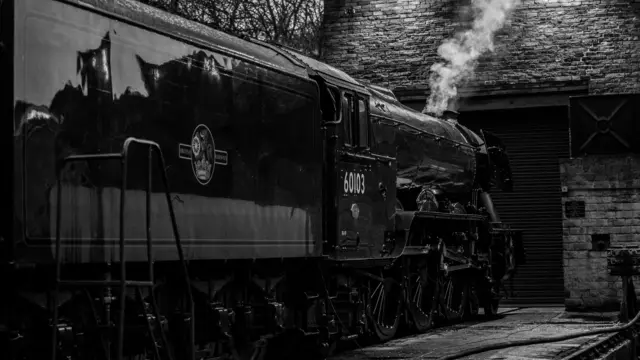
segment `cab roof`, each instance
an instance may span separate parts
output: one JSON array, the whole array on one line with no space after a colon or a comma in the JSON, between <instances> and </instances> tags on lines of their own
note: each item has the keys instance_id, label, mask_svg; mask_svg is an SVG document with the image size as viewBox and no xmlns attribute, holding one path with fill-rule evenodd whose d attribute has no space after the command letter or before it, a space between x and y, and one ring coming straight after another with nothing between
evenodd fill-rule
<instances>
[{"instance_id":1,"label":"cab roof","mask_svg":"<svg viewBox=\"0 0 640 360\"><path fill-rule=\"evenodd\" d=\"M311 70L319 75L328 82L358 91L365 94L368 94L366 87L356 80L341 70L312 58L299 53L289 48L282 49L306 65Z\"/></svg>"}]
</instances>

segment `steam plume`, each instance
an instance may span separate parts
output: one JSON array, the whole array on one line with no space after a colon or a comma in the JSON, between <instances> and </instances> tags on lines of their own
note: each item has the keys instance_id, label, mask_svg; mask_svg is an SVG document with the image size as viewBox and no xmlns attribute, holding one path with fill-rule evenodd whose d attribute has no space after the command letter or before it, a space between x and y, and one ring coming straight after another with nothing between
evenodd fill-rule
<instances>
[{"instance_id":1,"label":"steam plume","mask_svg":"<svg viewBox=\"0 0 640 360\"><path fill-rule=\"evenodd\" d=\"M457 87L461 81L473 75L477 60L484 53L494 50L493 36L496 31L502 28L509 14L518 4L519 0L472 0L472 11L475 15L472 28L466 31L458 33L454 38L448 39L440 45L437 52L447 62L440 62L432 65L429 81L430 87L430 94L423 112L430 112L439 116L447 109L450 100L457 96Z\"/></svg>"}]
</instances>

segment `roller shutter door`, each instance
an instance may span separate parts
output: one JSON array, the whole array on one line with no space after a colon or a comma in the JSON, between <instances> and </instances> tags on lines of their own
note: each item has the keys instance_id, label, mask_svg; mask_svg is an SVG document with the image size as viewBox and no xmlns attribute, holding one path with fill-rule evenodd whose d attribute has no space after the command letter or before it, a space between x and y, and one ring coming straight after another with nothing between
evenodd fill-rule
<instances>
[{"instance_id":1,"label":"roller shutter door","mask_svg":"<svg viewBox=\"0 0 640 360\"><path fill-rule=\"evenodd\" d=\"M511 193L493 192L492 197L503 222L510 223L514 227L524 230L523 240L527 251L527 264L520 267L512 282L505 284L508 291L514 290L515 297L503 300L503 304L524 305L562 305L564 301L562 206L558 158L569 156L569 137L567 111L567 107L556 107L493 111L479 111L460 114L460 123L474 130L482 128L494 133L502 139L510 156L515 190Z\"/></svg>"}]
</instances>

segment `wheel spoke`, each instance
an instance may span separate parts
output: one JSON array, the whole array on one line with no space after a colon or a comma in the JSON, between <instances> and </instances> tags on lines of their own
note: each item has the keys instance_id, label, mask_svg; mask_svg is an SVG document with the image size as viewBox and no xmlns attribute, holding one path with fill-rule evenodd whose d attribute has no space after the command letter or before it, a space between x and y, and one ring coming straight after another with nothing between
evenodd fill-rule
<instances>
[{"instance_id":1,"label":"wheel spoke","mask_svg":"<svg viewBox=\"0 0 640 360\"><path fill-rule=\"evenodd\" d=\"M378 293L378 295L376 299L375 305L372 311L373 314L377 314L377 310L380 304L384 294L383 293L382 291L378 291L382 289L382 284L379 284L374 291L373 295L374 294Z\"/></svg>"},{"instance_id":2,"label":"wheel spoke","mask_svg":"<svg viewBox=\"0 0 640 360\"><path fill-rule=\"evenodd\" d=\"M402 292L399 283L390 277L384 278L383 276L383 281L370 280L370 288L374 289L369 296L369 311L368 316L375 334L379 339L385 341L395 336L399 323L400 318L399 314L402 306Z\"/></svg>"},{"instance_id":3,"label":"wheel spoke","mask_svg":"<svg viewBox=\"0 0 640 360\"><path fill-rule=\"evenodd\" d=\"M431 276L435 271L432 264L430 269L426 258L416 258L408 259L405 268L407 272L406 292L408 301L408 312L414 327L420 332L425 331L432 327L435 314L435 308L436 296L439 284L437 280ZM417 264L411 263L416 260Z\"/></svg>"},{"instance_id":4,"label":"wheel spoke","mask_svg":"<svg viewBox=\"0 0 640 360\"><path fill-rule=\"evenodd\" d=\"M459 276L455 276L448 274L441 274L439 277L439 281L441 285L445 290L443 295L440 301L444 309L445 315L449 320L458 320L465 316L465 310L468 304L468 286L464 280Z\"/></svg>"},{"instance_id":5,"label":"wheel spoke","mask_svg":"<svg viewBox=\"0 0 640 360\"><path fill-rule=\"evenodd\" d=\"M422 303L422 296L423 292L422 283L419 277L416 280L416 285L415 283L414 287L416 290L413 299L412 303L418 306Z\"/></svg>"}]
</instances>

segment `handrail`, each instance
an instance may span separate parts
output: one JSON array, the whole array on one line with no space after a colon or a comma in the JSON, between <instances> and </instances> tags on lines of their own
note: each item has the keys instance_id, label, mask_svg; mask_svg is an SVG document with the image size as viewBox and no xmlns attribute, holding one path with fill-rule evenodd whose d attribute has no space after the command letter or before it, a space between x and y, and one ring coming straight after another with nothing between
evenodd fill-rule
<instances>
[{"instance_id":1,"label":"handrail","mask_svg":"<svg viewBox=\"0 0 640 360\"><path fill-rule=\"evenodd\" d=\"M109 153L86 155L72 155L64 158L58 172L56 231L55 257L56 265L56 294L53 298L54 316L52 327L52 359L55 360L57 351L58 300L57 295L61 281L60 277L61 265L60 253L61 237L61 213L62 207L61 202L62 196L61 173L67 163L76 161L107 160L121 159L121 167L122 171L121 180L120 209L119 219L120 223L119 235L120 265L120 308L124 309L125 303L126 275L124 219L127 178L127 171L129 163L129 149L132 144L145 145L149 147L148 162L148 170L146 196L146 218L147 252L149 263L149 270L150 280L153 284L153 268L152 253L150 205L152 177L152 162L153 152L156 152L158 161L157 165L160 166L165 195L169 211L176 247L181 264L181 268L188 299L188 311L193 320L193 298L189 277L174 209L169 190L168 178L166 172L166 165L161 148L156 142L130 137L124 141L121 153ZM188 347L188 359L193 360L195 356L194 351L193 321L191 321L191 328ZM124 331L118 331L118 359L122 360ZM160 318L153 294L151 289L152 305L157 319ZM119 327L124 327L124 311L120 311ZM162 339L166 345L166 339L163 332Z\"/></svg>"},{"instance_id":2,"label":"handrail","mask_svg":"<svg viewBox=\"0 0 640 360\"><path fill-rule=\"evenodd\" d=\"M131 143L149 146L150 156L149 160L151 160L151 152L154 151L157 153L158 164L162 178L167 205L169 210L173 233L181 267L184 284L188 299L188 309L191 319L191 330L188 337L189 341L187 345L188 356L188 360L195 360L194 345L195 347L193 330L194 322L193 296L190 284L190 280L182 246L175 213L169 190L169 184L166 172L166 163L161 149L158 143L152 141L130 137L125 140L122 153L125 160L125 167L128 160L128 151ZM147 204L146 208L147 226L147 235L150 242L150 206L151 176L149 176L149 185L147 189ZM149 161L149 175L151 172L151 161ZM125 188L121 193L122 198L124 198ZM121 211L121 218L124 219L124 211ZM122 346L122 341L119 346Z\"/></svg>"}]
</instances>

